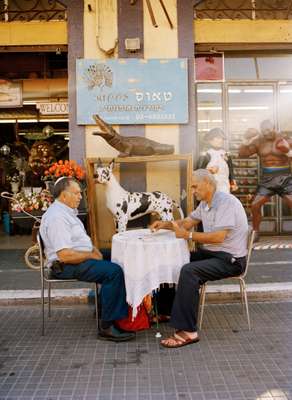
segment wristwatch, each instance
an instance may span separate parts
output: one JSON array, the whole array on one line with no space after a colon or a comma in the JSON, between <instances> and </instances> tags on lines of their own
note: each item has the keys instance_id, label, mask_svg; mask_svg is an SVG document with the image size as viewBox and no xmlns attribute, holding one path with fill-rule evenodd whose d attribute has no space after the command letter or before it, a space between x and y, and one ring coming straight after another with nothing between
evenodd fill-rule
<instances>
[{"instance_id":1,"label":"wristwatch","mask_svg":"<svg viewBox=\"0 0 292 400\"><path fill-rule=\"evenodd\" d=\"M191 232L193 231L189 232L189 240L191 240L192 242L193 238L193 232Z\"/></svg>"}]
</instances>

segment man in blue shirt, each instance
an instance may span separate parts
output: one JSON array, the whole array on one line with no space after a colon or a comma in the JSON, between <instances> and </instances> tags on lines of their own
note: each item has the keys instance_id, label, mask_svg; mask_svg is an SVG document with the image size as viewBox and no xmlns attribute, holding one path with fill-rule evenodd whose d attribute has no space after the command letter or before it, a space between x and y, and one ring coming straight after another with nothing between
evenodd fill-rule
<instances>
[{"instance_id":1,"label":"man in blue shirt","mask_svg":"<svg viewBox=\"0 0 292 400\"><path fill-rule=\"evenodd\" d=\"M40 228L40 233L44 243L48 266L56 278L65 279L77 279L81 281L101 283L100 295L101 305L101 314L100 329L98 335L99 339L109 340L118 342L133 339L134 333L122 332L114 327L114 321L124 318L128 315L128 307L126 301L126 295L123 271L119 265L104 260L100 251L94 247L90 238L87 234L83 225L77 216L77 209L82 198L79 184L72 178L62 177L55 184L54 189L55 201L43 215ZM56 261L59 261L58 268L56 268Z\"/></svg>"},{"instance_id":2,"label":"man in blue shirt","mask_svg":"<svg viewBox=\"0 0 292 400\"><path fill-rule=\"evenodd\" d=\"M217 280L241 274L245 269L246 263L248 228L247 218L241 202L233 195L216 190L216 182L212 174L204 169L194 170L191 187L194 195L200 202L199 206L185 219L172 222L155 221L150 228L155 231L162 228L174 230L176 237L198 242L201 246L197 252L191 254L191 262L182 267L172 309L170 323L176 330L173 336L161 341L162 346L169 348L176 348L200 341L197 331L197 320L199 304L199 287L207 281ZM190 230L201 222L203 226L203 232L193 232Z\"/></svg>"}]
</instances>

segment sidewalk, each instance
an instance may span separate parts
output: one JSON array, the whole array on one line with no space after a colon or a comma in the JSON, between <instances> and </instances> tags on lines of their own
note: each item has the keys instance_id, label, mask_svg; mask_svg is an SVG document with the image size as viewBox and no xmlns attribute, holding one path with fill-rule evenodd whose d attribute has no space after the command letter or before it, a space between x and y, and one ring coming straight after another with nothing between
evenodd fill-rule
<instances>
[{"instance_id":1,"label":"sidewalk","mask_svg":"<svg viewBox=\"0 0 292 400\"><path fill-rule=\"evenodd\" d=\"M137 333L137 340L121 344L100 341L96 339L95 321L88 305L54 308L52 318L47 324L46 337L40 336L40 309L35 306L0 307L0 400L202 400L292 400L292 302L250 303L252 330L248 331L245 319L239 311L240 305L206 305L203 329L200 333L201 342L179 349L165 349L161 347L153 329ZM160 330L164 338L171 330L166 324L161 324Z\"/></svg>"}]
</instances>

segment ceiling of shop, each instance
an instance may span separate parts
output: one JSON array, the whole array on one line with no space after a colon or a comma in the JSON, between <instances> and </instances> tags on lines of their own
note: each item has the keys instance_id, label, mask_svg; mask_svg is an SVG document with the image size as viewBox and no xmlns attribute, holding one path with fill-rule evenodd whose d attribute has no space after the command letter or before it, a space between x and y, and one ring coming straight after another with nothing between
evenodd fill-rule
<instances>
[{"instance_id":1,"label":"ceiling of shop","mask_svg":"<svg viewBox=\"0 0 292 400\"><path fill-rule=\"evenodd\" d=\"M197 19L263 19L267 20L270 19L292 19L292 0L198 0L194 8L194 17Z\"/></svg>"}]
</instances>

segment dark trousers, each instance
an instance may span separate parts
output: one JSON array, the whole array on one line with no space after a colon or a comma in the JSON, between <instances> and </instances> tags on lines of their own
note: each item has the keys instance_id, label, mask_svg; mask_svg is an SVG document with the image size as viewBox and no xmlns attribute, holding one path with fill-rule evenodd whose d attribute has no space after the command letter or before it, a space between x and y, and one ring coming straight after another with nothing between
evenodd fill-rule
<instances>
[{"instance_id":1,"label":"dark trousers","mask_svg":"<svg viewBox=\"0 0 292 400\"><path fill-rule=\"evenodd\" d=\"M235 259L229 253L223 252L215 252L201 249L191 255L191 262L183 266L181 270L176 293L172 309L170 324L177 330L183 330L191 332L197 331L197 321L199 304L200 286L208 281L218 280L233 276L240 275L244 270L246 266L246 257Z\"/></svg>"},{"instance_id":2,"label":"dark trousers","mask_svg":"<svg viewBox=\"0 0 292 400\"><path fill-rule=\"evenodd\" d=\"M101 284L100 296L101 310L101 319L104 321L112 321L122 319L128 315L128 306L126 302L126 292L123 272L120 266L109 261L91 259L79 264L64 264L63 271L53 273L56 278L63 279L76 279L87 282L95 282Z\"/></svg>"}]
</instances>

